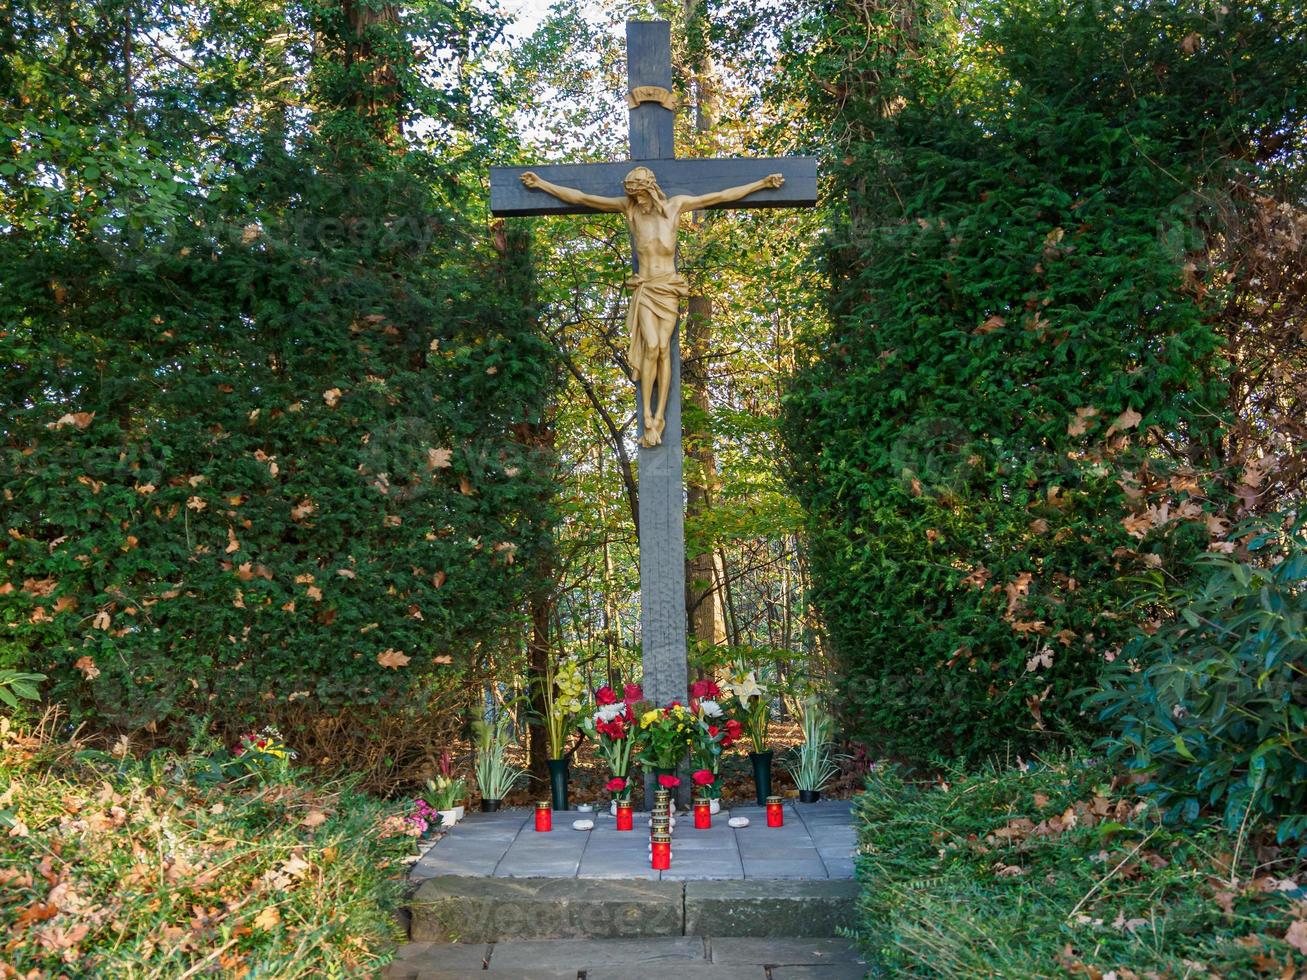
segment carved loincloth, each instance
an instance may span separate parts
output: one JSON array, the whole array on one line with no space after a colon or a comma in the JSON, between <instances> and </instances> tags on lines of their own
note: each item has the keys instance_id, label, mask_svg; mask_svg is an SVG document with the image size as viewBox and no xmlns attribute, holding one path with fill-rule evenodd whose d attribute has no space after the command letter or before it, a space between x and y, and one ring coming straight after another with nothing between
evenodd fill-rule
<instances>
[{"instance_id":1,"label":"carved loincloth","mask_svg":"<svg viewBox=\"0 0 1307 980\"><path fill-rule=\"evenodd\" d=\"M640 365L646 353L646 344L639 328L639 314L641 310L648 310L660 318L670 317L674 320L678 316L680 299L688 295L688 284L684 277L674 272L648 277L636 275L627 280L626 284L632 291L628 310L627 323L630 340L628 359L632 369L632 380L640 381Z\"/></svg>"}]
</instances>

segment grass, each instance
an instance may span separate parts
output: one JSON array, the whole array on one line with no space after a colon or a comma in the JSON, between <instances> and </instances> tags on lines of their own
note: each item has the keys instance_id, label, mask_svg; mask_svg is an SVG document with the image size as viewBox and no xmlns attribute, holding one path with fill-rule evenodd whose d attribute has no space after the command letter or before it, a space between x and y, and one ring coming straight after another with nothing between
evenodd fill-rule
<instances>
[{"instance_id":1,"label":"grass","mask_svg":"<svg viewBox=\"0 0 1307 980\"><path fill-rule=\"evenodd\" d=\"M145 759L84 752L76 743L57 743L45 732L17 733L0 723L0 841L0 925L8 939L0 951L0 977L57 975L179 980L199 975L294 978L371 976L392 956L396 936L391 913L401 893L403 858L414 850L397 806L357 792L350 782L313 782L286 771L271 774L218 765L208 756L153 753Z\"/></svg>"},{"instance_id":2,"label":"grass","mask_svg":"<svg viewBox=\"0 0 1307 980\"><path fill-rule=\"evenodd\" d=\"M932 784L912 784L893 768L875 773L856 805L862 843L857 872L862 885L858 939L881 975L959 977L1103 977L1297 976L1307 962L1307 874L1297 853L1257 834L1234 835L1212 822L1181 829L1161 825L1151 807L1131 795L1129 786L1098 765L1070 759L1052 765L952 773Z\"/></svg>"}]
</instances>

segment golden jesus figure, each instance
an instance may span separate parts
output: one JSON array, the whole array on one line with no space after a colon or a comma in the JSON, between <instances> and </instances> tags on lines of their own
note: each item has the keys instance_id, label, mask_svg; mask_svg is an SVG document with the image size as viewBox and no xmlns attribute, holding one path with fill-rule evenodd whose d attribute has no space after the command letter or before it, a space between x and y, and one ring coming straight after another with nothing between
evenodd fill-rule
<instances>
[{"instance_id":1,"label":"golden jesus figure","mask_svg":"<svg viewBox=\"0 0 1307 980\"><path fill-rule=\"evenodd\" d=\"M665 196L649 167L637 166L623 180L624 197L602 197L552 183L529 171L519 177L527 188L544 191L569 204L583 205L599 211L621 213L626 217L640 271L625 283L632 290L627 320L630 343L628 355L634 381L643 382L641 389L644 430L641 443L648 448L661 444L671 380L671 340L678 316L680 299L688 294L688 283L676 270L676 237L681 214L736 201L762 189L782 187L785 178L777 172L754 182L698 196L686 195ZM659 389L656 410L651 395L655 386Z\"/></svg>"}]
</instances>

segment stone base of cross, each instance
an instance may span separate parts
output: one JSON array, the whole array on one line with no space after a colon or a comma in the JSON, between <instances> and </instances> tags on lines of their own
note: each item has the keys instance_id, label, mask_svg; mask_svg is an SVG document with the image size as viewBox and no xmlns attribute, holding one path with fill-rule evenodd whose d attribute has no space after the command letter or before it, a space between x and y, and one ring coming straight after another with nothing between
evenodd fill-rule
<instances>
[{"instance_id":1,"label":"stone base of cross","mask_svg":"<svg viewBox=\"0 0 1307 980\"><path fill-rule=\"evenodd\" d=\"M812 206L817 196L816 159L808 157L703 159L676 159L674 149L675 98L673 88L669 22L636 20L627 24L630 161L604 163L491 168L491 211L499 217L588 213L615 208L587 205L585 198L610 200L623 194L623 180L637 165L650 168L665 196L687 195L696 198L755 183L778 173L783 179L782 186L751 190L746 198L708 207L770 208ZM670 339L671 369L660 445L643 446L644 417L637 389L637 419L642 442L638 453L642 663L644 694L658 706L688 699L688 688L679 331L675 329ZM530 172L556 188L575 190L568 201L525 185L522 176ZM680 800L688 800L688 779L682 779ZM646 800L651 790L646 780Z\"/></svg>"}]
</instances>

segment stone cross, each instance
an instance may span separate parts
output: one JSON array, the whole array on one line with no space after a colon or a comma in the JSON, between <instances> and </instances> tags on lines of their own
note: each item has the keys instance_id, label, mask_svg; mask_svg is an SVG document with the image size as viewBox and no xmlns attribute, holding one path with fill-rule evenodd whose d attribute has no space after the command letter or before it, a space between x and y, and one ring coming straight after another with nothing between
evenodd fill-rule
<instances>
[{"instance_id":1,"label":"stone cross","mask_svg":"<svg viewBox=\"0 0 1307 980\"><path fill-rule=\"evenodd\" d=\"M719 195L726 187L741 192L745 185L757 185L744 200L735 199L707 207L767 208L809 206L816 202L816 159L808 157L697 159L676 159L674 149L675 98L673 88L669 23L665 21L627 22L628 82L630 161L587 164L491 168L491 210L497 217L587 213L617 208L588 206L581 198L613 200L623 194L624 180L637 165L650 169L665 196L688 195L694 198ZM645 697L660 705L687 698L687 616L684 567L684 501L682 462L679 349L676 331L671 334L671 370L660 442L647 446L645 417L637 391L637 416L641 441L638 458L642 656ZM784 179L779 186L766 180L775 174ZM568 190L571 202L553 195Z\"/></svg>"}]
</instances>

